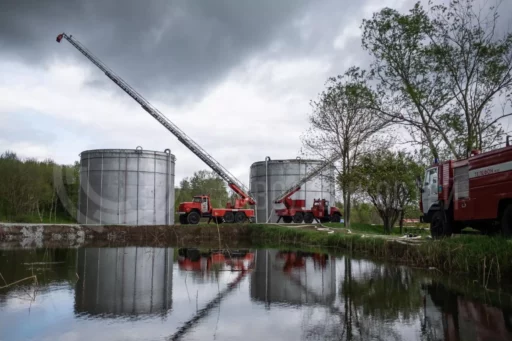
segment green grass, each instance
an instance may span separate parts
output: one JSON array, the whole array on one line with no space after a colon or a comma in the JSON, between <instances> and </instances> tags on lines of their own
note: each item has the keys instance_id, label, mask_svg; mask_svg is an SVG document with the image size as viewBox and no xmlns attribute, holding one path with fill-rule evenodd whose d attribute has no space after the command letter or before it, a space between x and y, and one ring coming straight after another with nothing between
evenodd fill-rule
<instances>
[{"instance_id":1,"label":"green grass","mask_svg":"<svg viewBox=\"0 0 512 341\"><path fill-rule=\"evenodd\" d=\"M385 234L383 225L376 225L356 223L352 223L350 227L351 232L361 233L368 234L374 234L383 235ZM426 229L421 228L424 227L428 227L428 225L422 224L414 224L414 226L404 226L403 230L403 234L409 233L423 235L427 235L431 233ZM344 223L326 223L322 225L334 228L345 228ZM392 231L390 235L402 235L398 226L395 226Z\"/></svg>"},{"instance_id":2,"label":"green grass","mask_svg":"<svg viewBox=\"0 0 512 341\"><path fill-rule=\"evenodd\" d=\"M21 216L10 217L0 216L0 222L13 223L42 223L46 224L50 223L59 224L72 224L77 221L68 216L59 216L58 214L56 218L52 217L51 221L47 216L43 216L42 222L38 215L19 215Z\"/></svg>"},{"instance_id":3,"label":"green grass","mask_svg":"<svg viewBox=\"0 0 512 341\"><path fill-rule=\"evenodd\" d=\"M284 227L264 225L251 227L251 240L256 243L280 246L299 246L329 248L338 250L364 254L374 257L396 261L419 267L434 268L444 272L457 273L467 273L486 281L490 279L500 280L504 278L512 278L512 241L499 237L491 237L479 235L462 235L458 237L435 240L427 239L420 243L413 245L400 243L395 240L380 238L364 237L360 234L328 233L314 230L292 229Z\"/></svg>"}]
</instances>

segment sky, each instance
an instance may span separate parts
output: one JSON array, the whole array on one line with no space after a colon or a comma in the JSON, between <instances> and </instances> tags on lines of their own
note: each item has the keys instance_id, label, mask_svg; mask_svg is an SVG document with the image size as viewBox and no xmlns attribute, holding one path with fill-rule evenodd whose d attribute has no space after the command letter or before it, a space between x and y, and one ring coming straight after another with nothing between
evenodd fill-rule
<instances>
[{"instance_id":1,"label":"sky","mask_svg":"<svg viewBox=\"0 0 512 341\"><path fill-rule=\"evenodd\" d=\"M323 90L328 77L340 74L353 65L365 67L371 60L360 44L361 20L386 6L405 11L415 2L408 0L301 0L219 1L155 0L151 1L77 0L3 0L0 6L0 152L12 150L22 157L51 158L62 164L73 164L83 150L116 148L131 149L141 145L143 149L163 151L168 147L176 157L176 184L194 172L208 167L71 45L66 40L57 45L56 36L63 31L77 39L147 99L183 131L247 186L251 164L270 156L273 160L299 157L302 145L300 137L308 129L309 102Z\"/></svg>"}]
</instances>

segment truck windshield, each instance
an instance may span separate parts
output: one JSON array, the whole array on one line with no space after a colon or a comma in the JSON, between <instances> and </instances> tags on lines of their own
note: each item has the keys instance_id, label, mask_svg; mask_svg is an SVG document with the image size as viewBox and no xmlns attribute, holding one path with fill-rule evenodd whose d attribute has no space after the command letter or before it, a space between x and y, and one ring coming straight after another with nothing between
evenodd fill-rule
<instances>
[{"instance_id":1,"label":"truck windshield","mask_svg":"<svg viewBox=\"0 0 512 341\"><path fill-rule=\"evenodd\" d=\"M201 200L202 202L201 197L194 197L193 200L193 202L199 202L200 204Z\"/></svg>"},{"instance_id":2,"label":"truck windshield","mask_svg":"<svg viewBox=\"0 0 512 341\"><path fill-rule=\"evenodd\" d=\"M433 183L434 181L432 180L436 180L435 182L437 182L437 168L436 166L435 168L427 169L425 175L424 185L427 186Z\"/></svg>"}]
</instances>

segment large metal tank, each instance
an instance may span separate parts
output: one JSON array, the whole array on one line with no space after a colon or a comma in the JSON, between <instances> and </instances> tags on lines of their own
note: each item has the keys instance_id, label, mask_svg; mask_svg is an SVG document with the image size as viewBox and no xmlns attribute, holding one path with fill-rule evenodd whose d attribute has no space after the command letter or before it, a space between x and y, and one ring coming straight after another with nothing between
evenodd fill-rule
<instances>
[{"instance_id":1,"label":"large metal tank","mask_svg":"<svg viewBox=\"0 0 512 341\"><path fill-rule=\"evenodd\" d=\"M336 261L334 257L318 254L309 254L298 252L280 252L276 250L256 250L255 269L251 274L250 295L252 299L266 304L309 305L317 305L329 306L335 302L336 298ZM325 257L322 264L318 264L321 257Z\"/></svg>"},{"instance_id":2,"label":"large metal tank","mask_svg":"<svg viewBox=\"0 0 512 341\"><path fill-rule=\"evenodd\" d=\"M156 314L163 314L172 308L172 288L174 248L133 247L121 247L119 248L78 248L77 253L77 271L78 279L75 290L75 313L80 314L96 315L103 314L109 314L113 316Z\"/></svg>"},{"instance_id":3,"label":"large metal tank","mask_svg":"<svg viewBox=\"0 0 512 341\"><path fill-rule=\"evenodd\" d=\"M145 151L140 146L135 149L113 149L89 150L81 153L80 186L77 221L81 224L115 224L138 225L174 225L174 205L175 191L174 187L175 175L175 157L168 148L164 152L152 151Z\"/></svg>"},{"instance_id":4,"label":"large metal tank","mask_svg":"<svg viewBox=\"0 0 512 341\"><path fill-rule=\"evenodd\" d=\"M267 222L269 216L270 218L269 222L276 222L278 218L274 213L275 206L273 200L291 185L305 176L305 174L325 161L305 159L271 160L268 156L265 161L256 162L251 165L250 172L250 189L251 195L257 200L256 213L256 221L260 223ZM330 204L334 206L335 200L335 184L334 179L335 167L327 167L319 176L305 183L298 192L294 193L291 197L293 199L303 199L306 203L306 207L312 207L314 199L324 199L329 200ZM279 208L285 207L281 205Z\"/></svg>"}]
</instances>

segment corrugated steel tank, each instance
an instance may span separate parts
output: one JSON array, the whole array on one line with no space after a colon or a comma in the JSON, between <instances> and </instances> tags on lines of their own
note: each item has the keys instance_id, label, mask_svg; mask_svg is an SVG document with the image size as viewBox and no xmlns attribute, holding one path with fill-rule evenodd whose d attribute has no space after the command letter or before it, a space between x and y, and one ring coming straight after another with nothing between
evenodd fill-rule
<instances>
[{"instance_id":1,"label":"corrugated steel tank","mask_svg":"<svg viewBox=\"0 0 512 341\"><path fill-rule=\"evenodd\" d=\"M81 153L80 186L77 221L81 224L116 224L139 225L174 225L175 171L175 157L168 148L164 152L154 151L147 151L139 147L135 149L113 149L89 150Z\"/></svg>"},{"instance_id":2,"label":"corrugated steel tank","mask_svg":"<svg viewBox=\"0 0 512 341\"><path fill-rule=\"evenodd\" d=\"M285 260L279 255L279 251L275 250L257 250L256 254L255 271L251 272L250 295L252 299L269 304L274 303L285 303L291 305L312 305L316 304L325 305L330 305L336 300L336 259L329 256L323 269L314 260L311 256L303 257L304 263L302 267L297 267L285 270Z\"/></svg>"},{"instance_id":3,"label":"corrugated steel tank","mask_svg":"<svg viewBox=\"0 0 512 341\"><path fill-rule=\"evenodd\" d=\"M277 217L274 213L275 206L273 200L295 182L301 179L307 173L324 162L320 160L300 159L300 158L284 160L271 160L268 156L265 161L256 162L251 165L250 172L250 192L257 201L256 214L257 222L262 223L266 222L270 214L272 219L268 222L277 222ZM306 207L312 207L314 199L324 199L329 200L332 206L335 202L335 198L334 165L324 170L320 175L304 184L299 191L291 196L292 199L301 199L306 200ZM281 205L279 208L285 207Z\"/></svg>"},{"instance_id":4,"label":"corrugated steel tank","mask_svg":"<svg viewBox=\"0 0 512 341\"><path fill-rule=\"evenodd\" d=\"M75 312L92 315L103 314L111 314L117 316L136 314L159 314L164 313L172 307L172 289L174 248L132 247L121 247L119 248L78 248L77 253L77 269L78 279L75 290Z\"/></svg>"}]
</instances>

